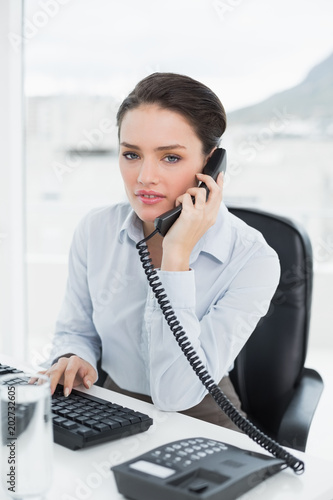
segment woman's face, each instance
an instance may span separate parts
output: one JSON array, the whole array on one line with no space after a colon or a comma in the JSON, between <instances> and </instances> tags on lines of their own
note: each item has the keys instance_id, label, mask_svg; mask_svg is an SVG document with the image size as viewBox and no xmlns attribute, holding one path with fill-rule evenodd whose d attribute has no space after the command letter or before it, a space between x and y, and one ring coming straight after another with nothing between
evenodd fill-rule
<instances>
[{"instance_id":1,"label":"woman's face","mask_svg":"<svg viewBox=\"0 0 333 500\"><path fill-rule=\"evenodd\" d=\"M155 105L143 105L126 113L121 124L120 133L120 149L119 164L129 202L138 216L144 223L144 228L150 228L155 218L170 209L174 208L177 197L185 193L188 188L198 185L195 174L201 172L205 163L205 157L202 151L202 143L189 123L182 115Z\"/></svg>"}]
</instances>

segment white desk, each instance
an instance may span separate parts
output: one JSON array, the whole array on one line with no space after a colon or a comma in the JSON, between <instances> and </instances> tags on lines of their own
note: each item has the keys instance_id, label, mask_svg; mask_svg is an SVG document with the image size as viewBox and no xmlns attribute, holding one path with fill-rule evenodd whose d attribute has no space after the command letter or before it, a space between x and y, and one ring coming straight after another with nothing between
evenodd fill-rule
<instances>
[{"instance_id":1,"label":"white desk","mask_svg":"<svg viewBox=\"0 0 333 500\"><path fill-rule=\"evenodd\" d=\"M89 448L84 450L72 451L58 445L54 444L54 475L52 487L45 500L124 500L123 496L118 493L110 467L127 460L158 446L174 440L199 436L211 438L250 450L264 452L261 448L246 436L240 433L232 431L176 413L159 411L152 405L94 386L89 391L83 390L97 396L148 414L154 419L154 423L148 431L130 437ZM295 475L291 469L284 470L240 497L241 500L333 500L333 463L290 450L294 454L305 462L305 473L299 476ZM7 496L0 490L0 498L6 500ZM0 362L11 364L2 357Z\"/></svg>"}]
</instances>

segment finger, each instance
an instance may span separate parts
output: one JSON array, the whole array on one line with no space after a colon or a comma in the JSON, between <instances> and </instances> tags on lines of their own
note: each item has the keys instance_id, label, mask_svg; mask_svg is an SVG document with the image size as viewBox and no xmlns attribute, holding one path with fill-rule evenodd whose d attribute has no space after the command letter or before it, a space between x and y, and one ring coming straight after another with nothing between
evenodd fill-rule
<instances>
[{"instance_id":1,"label":"finger","mask_svg":"<svg viewBox=\"0 0 333 500\"><path fill-rule=\"evenodd\" d=\"M206 205L207 197L207 193L206 189L198 187L195 196L195 208L198 209L203 209Z\"/></svg>"},{"instance_id":2,"label":"finger","mask_svg":"<svg viewBox=\"0 0 333 500\"><path fill-rule=\"evenodd\" d=\"M41 378L36 378L34 384L37 380L37 385L43 385L45 382L45 380Z\"/></svg>"},{"instance_id":3,"label":"finger","mask_svg":"<svg viewBox=\"0 0 333 500\"><path fill-rule=\"evenodd\" d=\"M53 395L54 392L59 382L60 384L62 379L63 373L67 365L68 359L69 358L59 358L59 360L50 367L44 374L50 378L50 384L51 394Z\"/></svg>"},{"instance_id":4,"label":"finger","mask_svg":"<svg viewBox=\"0 0 333 500\"><path fill-rule=\"evenodd\" d=\"M183 203L183 201L184 195L182 195L178 197L177 198L175 201L175 207L176 207Z\"/></svg>"},{"instance_id":5,"label":"finger","mask_svg":"<svg viewBox=\"0 0 333 500\"><path fill-rule=\"evenodd\" d=\"M217 187L217 183L215 181L211 176L206 174L199 173L195 175L200 182L204 182L209 190L210 191Z\"/></svg>"},{"instance_id":6,"label":"finger","mask_svg":"<svg viewBox=\"0 0 333 500\"><path fill-rule=\"evenodd\" d=\"M190 196L195 198L194 202L196 210L197 208L201 209L205 206L207 195L206 189L198 187L194 187L187 190L187 194L191 195ZM192 201L192 206L193 204L193 199Z\"/></svg>"},{"instance_id":7,"label":"finger","mask_svg":"<svg viewBox=\"0 0 333 500\"><path fill-rule=\"evenodd\" d=\"M93 384L92 379L91 381L91 377L87 376L83 378L83 385L88 389L90 389Z\"/></svg>"},{"instance_id":8,"label":"finger","mask_svg":"<svg viewBox=\"0 0 333 500\"><path fill-rule=\"evenodd\" d=\"M57 373L46 373L47 377L48 375L50 379L50 385L51 395L53 395L58 384L59 383L60 383L61 374L58 375Z\"/></svg>"},{"instance_id":9,"label":"finger","mask_svg":"<svg viewBox=\"0 0 333 500\"><path fill-rule=\"evenodd\" d=\"M199 188L192 188L189 190L183 195L182 196L182 201L183 209L190 209L190 210L194 208L194 203L196 202L195 198L196 194L196 191L195 190Z\"/></svg>"},{"instance_id":10,"label":"finger","mask_svg":"<svg viewBox=\"0 0 333 500\"><path fill-rule=\"evenodd\" d=\"M28 381L29 384L33 384L39 379L38 375L40 374L43 375L46 371L46 370L44 371L40 371L36 373L36 376L31 376Z\"/></svg>"},{"instance_id":11,"label":"finger","mask_svg":"<svg viewBox=\"0 0 333 500\"><path fill-rule=\"evenodd\" d=\"M184 194L183 194L178 197L177 198L175 202L175 207L177 207L180 205L184 205L189 207L193 206L193 201L191 196L189 196L188 192ZM194 187L193 189L195 189Z\"/></svg>"},{"instance_id":12,"label":"finger","mask_svg":"<svg viewBox=\"0 0 333 500\"><path fill-rule=\"evenodd\" d=\"M222 198L223 175L221 171L217 179L218 183L214 181L214 180L211 176L199 173L200 174L196 174L199 181L201 181L205 183L209 191L208 201L212 200L211 199L216 197L216 199L220 202Z\"/></svg>"},{"instance_id":13,"label":"finger","mask_svg":"<svg viewBox=\"0 0 333 500\"><path fill-rule=\"evenodd\" d=\"M64 396L66 397L71 393L74 383L74 381L78 373L82 359L76 356L71 356L70 358L66 358L68 359L68 363L66 368L64 372L64 380L63 384L64 388Z\"/></svg>"},{"instance_id":14,"label":"finger","mask_svg":"<svg viewBox=\"0 0 333 500\"><path fill-rule=\"evenodd\" d=\"M91 380L87 377L84 377L83 381L83 385L87 388L90 389L92 385L92 384Z\"/></svg>"},{"instance_id":15,"label":"finger","mask_svg":"<svg viewBox=\"0 0 333 500\"><path fill-rule=\"evenodd\" d=\"M224 182L225 172L220 172L218 176L216 181L217 185L221 188L223 188Z\"/></svg>"},{"instance_id":16,"label":"finger","mask_svg":"<svg viewBox=\"0 0 333 500\"><path fill-rule=\"evenodd\" d=\"M37 385L42 385L45 381L44 379L37 376L33 377L30 377L28 381L28 384L33 385L37 383ZM38 374L43 374L46 372L40 373L42 372L38 372Z\"/></svg>"},{"instance_id":17,"label":"finger","mask_svg":"<svg viewBox=\"0 0 333 500\"><path fill-rule=\"evenodd\" d=\"M78 374L82 379L82 381L85 387L89 389L97 379L97 375L96 371L89 363L85 362L85 366L80 368L78 372Z\"/></svg>"}]
</instances>

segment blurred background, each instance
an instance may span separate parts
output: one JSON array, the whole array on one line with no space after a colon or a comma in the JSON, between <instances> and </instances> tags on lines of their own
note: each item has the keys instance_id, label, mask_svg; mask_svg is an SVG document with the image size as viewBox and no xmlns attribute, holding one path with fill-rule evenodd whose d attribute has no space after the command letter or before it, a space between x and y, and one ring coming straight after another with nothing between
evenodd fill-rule
<instances>
[{"instance_id":1,"label":"blurred background","mask_svg":"<svg viewBox=\"0 0 333 500\"><path fill-rule=\"evenodd\" d=\"M331 364L333 349L332 323L333 259L333 50L332 28L333 4L330 0L172 0L165 2L153 0L3 0L0 6L0 59L6 69L0 82L0 106L8 120L0 123L3 156L1 164L0 203L0 301L1 347L24 356L34 364L42 363L49 355L54 326L66 285L68 254L74 229L80 220L91 208L115 203L126 198L118 169L115 115L121 101L141 78L155 71L180 72L202 81L218 94L227 112L229 125L221 143L229 155L224 195L226 203L258 207L297 219L309 232L313 247L315 273L309 360L325 372L325 383L333 382Z\"/></svg>"},{"instance_id":2,"label":"blurred background","mask_svg":"<svg viewBox=\"0 0 333 500\"><path fill-rule=\"evenodd\" d=\"M170 0L166 3L147 0L124 0L120 2L105 0L80 0L61 1L24 0L24 61L26 242L29 352L38 359L47 354L55 320L62 300L66 280L68 251L75 225L90 208L126 199L118 169L115 115L120 102L142 77L156 71L168 71L184 73L210 86L219 96L227 111L229 125L222 142L228 153L228 169L224 196L226 202L255 206L294 217L304 224L310 234L314 249L316 278L314 304L313 324L316 332L311 341L332 346L329 298L333 280L333 46L331 30L333 5L329 0L307 1L270 0L224 1Z\"/></svg>"}]
</instances>

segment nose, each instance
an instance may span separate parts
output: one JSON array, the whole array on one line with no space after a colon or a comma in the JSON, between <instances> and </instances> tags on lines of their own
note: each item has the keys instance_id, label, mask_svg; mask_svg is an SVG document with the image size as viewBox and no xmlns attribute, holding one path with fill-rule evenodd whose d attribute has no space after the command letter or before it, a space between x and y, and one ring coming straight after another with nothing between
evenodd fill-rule
<instances>
[{"instance_id":1,"label":"nose","mask_svg":"<svg viewBox=\"0 0 333 500\"><path fill-rule=\"evenodd\" d=\"M156 160L152 159L144 159L141 164L137 179L139 184L147 185L152 184L156 184L159 182L158 165L156 164Z\"/></svg>"}]
</instances>

